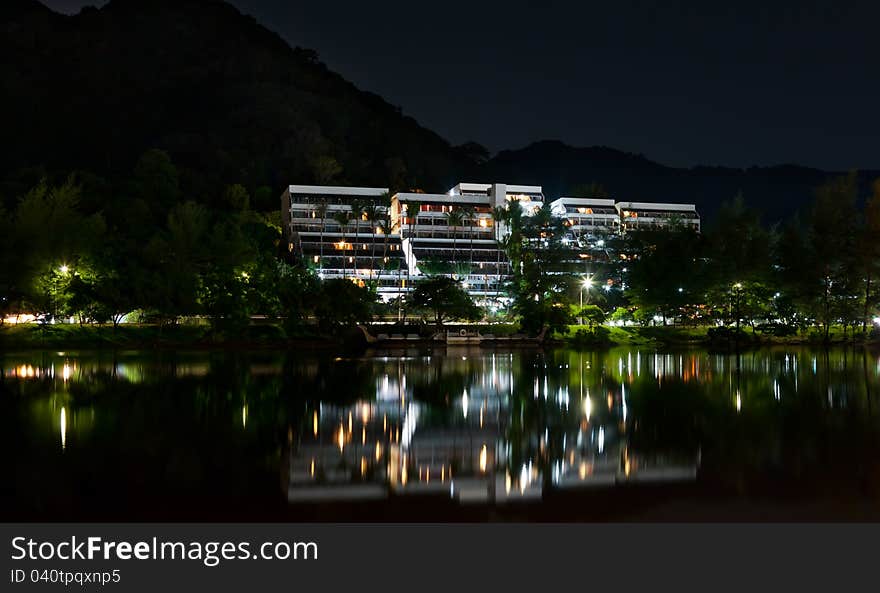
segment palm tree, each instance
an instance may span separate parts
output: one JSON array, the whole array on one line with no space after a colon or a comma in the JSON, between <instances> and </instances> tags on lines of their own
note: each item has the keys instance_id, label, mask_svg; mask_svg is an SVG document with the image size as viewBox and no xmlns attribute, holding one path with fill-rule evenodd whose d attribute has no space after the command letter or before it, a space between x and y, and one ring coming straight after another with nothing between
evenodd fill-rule
<instances>
[{"instance_id":1,"label":"palm tree","mask_svg":"<svg viewBox=\"0 0 880 593\"><path fill-rule=\"evenodd\" d=\"M474 266L473 257L474 226L478 219L475 208L469 205L462 207L462 222L468 227L469 243L469 255L471 271L472 272Z\"/></svg>"},{"instance_id":2,"label":"palm tree","mask_svg":"<svg viewBox=\"0 0 880 593\"><path fill-rule=\"evenodd\" d=\"M326 199L321 199L316 206L315 211L316 215L320 218L320 232L319 255L319 274L322 274L323 270L323 243L326 221L326 217L328 209L328 203Z\"/></svg>"},{"instance_id":3,"label":"palm tree","mask_svg":"<svg viewBox=\"0 0 880 593\"><path fill-rule=\"evenodd\" d=\"M342 236L341 246L343 261L343 279L346 274L346 254L345 256L346 238L345 232L346 226L351 222L351 213L347 211L338 211L333 214L334 221L339 224Z\"/></svg>"},{"instance_id":4,"label":"palm tree","mask_svg":"<svg viewBox=\"0 0 880 593\"><path fill-rule=\"evenodd\" d=\"M457 249L456 245L457 241L457 227L461 225L463 220L463 213L459 210L451 210L445 214L447 225L452 230L453 252L453 263L457 262Z\"/></svg>"},{"instance_id":5,"label":"palm tree","mask_svg":"<svg viewBox=\"0 0 880 593\"><path fill-rule=\"evenodd\" d=\"M392 229L390 214L384 211L377 222L377 227L382 230L383 238L383 270L387 263L388 242Z\"/></svg>"},{"instance_id":6,"label":"palm tree","mask_svg":"<svg viewBox=\"0 0 880 593\"><path fill-rule=\"evenodd\" d=\"M361 200L355 199L351 201L350 210L351 217L355 222L355 237L353 241L354 257L353 261L355 274L357 274L357 266L358 262L357 251L357 245L360 223L364 214L365 204Z\"/></svg>"},{"instance_id":7,"label":"palm tree","mask_svg":"<svg viewBox=\"0 0 880 593\"><path fill-rule=\"evenodd\" d=\"M370 246L370 279L372 279L374 274L375 243L375 235L379 227L377 223L381 220L381 211L376 205L371 203L364 207L363 212L368 222L369 222L372 236Z\"/></svg>"},{"instance_id":8,"label":"palm tree","mask_svg":"<svg viewBox=\"0 0 880 593\"><path fill-rule=\"evenodd\" d=\"M509 211L507 207L497 206L492 209L491 214L493 221L493 235L496 242L496 267L495 272L498 277L500 283L500 254L503 247L503 238L500 233L500 224L508 222L509 216Z\"/></svg>"}]
</instances>

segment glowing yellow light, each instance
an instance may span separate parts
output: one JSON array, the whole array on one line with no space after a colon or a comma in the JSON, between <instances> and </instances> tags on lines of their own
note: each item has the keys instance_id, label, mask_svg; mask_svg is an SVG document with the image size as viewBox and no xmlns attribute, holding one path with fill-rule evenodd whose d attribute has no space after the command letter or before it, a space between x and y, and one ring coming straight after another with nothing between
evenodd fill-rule
<instances>
[{"instance_id":1,"label":"glowing yellow light","mask_svg":"<svg viewBox=\"0 0 880 593\"><path fill-rule=\"evenodd\" d=\"M337 437L337 443L341 453L342 449L343 451L345 439L343 426L340 426Z\"/></svg>"},{"instance_id":2,"label":"glowing yellow light","mask_svg":"<svg viewBox=\"0 0 880 593\"><path fill-rule=\"evenodd\" d=\"M66 450L67 423L66 410L63 406L60 413L60 433L62 450Z\"/></svg>"},{"instance_id":3,"label":"glowing yellow light","mask_svg":"<svg viewBox=\"0 0 880 593\"><path fill-rule=\"evenodd\" d=\"M488 453L487 450L487 445L483 444L480 451L479 460L479 466L482 473L486 473Z\"/></svg>"},{"instance_id":4,"label":"glowing yellow light","mask_svg":"<svg viewBox=\"0 0 880 593\"><path fill-rule=\"evenodd\" d=\"M375 458L377 462L381 459L382 451L382 449L380 444L377 440L375 450Z\"/></svg>"},{"instance_id":5,"label":"glowing yellow light","mask_svg":"<svg viewBox=\"0 0 880 593\"><path fill-rule=\"evenodd\" d=\"M318 412L314 410L313 415L313 433L316 438L318 434Z\"/></svg>"},{"instance_id":6,"label":"glowing yellow light","mask_svg":"<svg viewBox=\"0 0 880 593\"><path fill-rule=\"evenodd\" d=\"M71 375L71 366L66 363L65 363L62 370L62 377L64 382L68 381Z\"/></svg>"},{"instance_id":7,"label":"glowing yellow light","mask_svg":"<svg viewBox=\"0 0 880 593\"><path fill-rule=\"evenodd\" d=\"M311 459L310 468L310 476L313 477L315 476L315 459L313 458Z\"/></svg>"},{"instance_id":8,"label":"glowing yellow light","mask_svg":"<svg viewBox=\"0 0 880 593\"><path fill-rule=\"evenodd\" d=\"M248 407L246 404L242 406L241 414L242 426L246 428L247 421L248 415Z\"/></svg>"}]
</instances>

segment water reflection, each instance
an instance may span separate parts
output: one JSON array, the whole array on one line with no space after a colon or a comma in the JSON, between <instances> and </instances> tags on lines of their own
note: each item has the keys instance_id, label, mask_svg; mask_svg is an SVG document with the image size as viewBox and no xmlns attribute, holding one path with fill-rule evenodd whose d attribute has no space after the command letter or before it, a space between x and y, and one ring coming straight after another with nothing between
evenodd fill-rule
<instances>
[{"instance_id":1,"label":"water reflection","mask_svg":"<svg viewBox=\"0 0 880 593\"><path fill-rule=\"evenodd\" d=\"M880 355L864 350L772 349L741 354L614 349L602 352L447 350L376 351L353 357L265 353L11 353L0 358L0 404L3 450L11 460L16 487L0 487L19 509L46 509L76 501L94 505L113 498L116 505L135 505L137 497L148 496L172 503L183 500L275 500L279 467L287 503L380 499L433 495L463 503L498 504L546 499L553 492L634 487L642 483L709 483L741 489L762 486L768 480L794 480L800 488L820 490L848 484L863 489L878 469L878 429L872 402L880 381Z\"/></svg>"}]
</instances>

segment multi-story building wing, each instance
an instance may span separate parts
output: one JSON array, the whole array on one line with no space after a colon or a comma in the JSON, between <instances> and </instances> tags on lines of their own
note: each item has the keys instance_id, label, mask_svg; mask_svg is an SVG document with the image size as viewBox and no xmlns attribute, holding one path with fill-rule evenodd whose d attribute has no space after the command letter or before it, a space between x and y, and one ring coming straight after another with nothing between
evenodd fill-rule
<instances>
[{"instance_id":1,"label":"multi-story building wing","mask_svg":"<svg viewBox=\"0 0 880 593\"><path fill-rule=\"evenodd\" d=\"M464 286L474 295L486 296L499 294L503 280L509 273L509 263L497 240L495 222L487 197L475 195L400 193L394 196L392 203L392 222L395 233L399 234L409 274L414 278L423 275L449 275L461 280Z\"/></svg>"},{"instance_id":2,"label":"multi-story building wing","mask_svg":"<svg viewBox=\"0 0 880 593\"><path fill-rule=\"evenodd\" d=\"M400 193L392 197L391 215L394 232L400 235L409 274L413 277L441 274L457 278L474 296L493 297L501 295L504 280L510 273L509 262L499 242L507 232L502 219L495 218L496 208L505 208L515 200L528 215L543 205L543 194L540 186L524 186L500 184L460 183L444 194Z\"/></svg>"},{"instance_id":3,"label":"multi-story building wing","mask_svg":"<svg viewBox=\"0 0 880 593\"><path fill-rule=\"evenodd\" d=\"M287 188L282 196L282 214L284 237L289 253L317 272L323 278L351 278L358 282L375 282L381 295L390 296L396 294L405 283L405 268L400 236L392 231L388 209L388 188L292 185Z\"/></svg>"},{"instance_id":4,"label":"multi-story building wing","mask_svg":"<svg viewBox=\"0 0 880 593\"><path fill-rule=\"evenodd\" d=\"M579 247L584 248L593 246L596 242L605 241L606 237L618 234L619 230L620 218L613 199L561 197L550 204L554 216L565 219L568 229L566 240Z\"/></svg>"},{"instance_id":5,"label":"multi-story building wing","mask_svg":"<svg viewBox=\"0 0 880 593\"><path fill-rule=\"evenodd\" d=\"M634 202L617 202L616 207L620 216L621 231L644 230L668 228L675 224L700 232L700 218L695 205L691 204Z\"/></svg>"},{"instance_id":6,"label":"multi-story building wing","mask_svg":"<svg viewBox=\"0 0 880 593\"><path fill-rule=\"evenodd\" d=\"M509 208L517 204L526 217L535 214L545 203L542 187L493 183L459 183L444 193L401 192L388 199L388 188L290 185L282 196L283 229L288 252L325 278L350 278L359 283L373 283L384 298L394 298L411 289L411 282L428 275L446 275L458 280L475 298L500 298L511 268L501 242L509 233L507 226ZM564 219L568 230L563 241L571 249L560 270L581 270L588 275L593 263L617 260L617 238L633 230L670 228L675 224L700 232L700 218L693 204L617 202L611 199L561 197L550 204L553 216Z\"/></svg>"}]
</instances>

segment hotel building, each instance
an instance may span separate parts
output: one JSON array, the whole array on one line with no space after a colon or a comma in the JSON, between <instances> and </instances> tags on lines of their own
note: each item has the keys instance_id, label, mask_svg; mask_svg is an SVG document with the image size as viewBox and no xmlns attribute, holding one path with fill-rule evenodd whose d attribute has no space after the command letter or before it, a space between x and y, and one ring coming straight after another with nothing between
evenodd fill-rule
<instances>
[{"instance_id":1,"label":"hotel building","mask_svg":"<svg viewBox=\"0 0 880 593\"><path fill-rule=\"evenodd\" d=\"M387 300L405 293L420 276L445 275L456 279L477 299L491 300L504 296L503 286L512 271L501 241L510 233L503 218L496 218L496 213L516 202L526 217L536 213L545 203L542 187L496 183L459 183L444 193L400 192L389 199L387 188L290 185L281 197L284 238L289 254L313 269L323 278L351 278L360 283L374 282L381 297ZM568 267L589 269L591 262L608 261L617 257L612 239L633 231L670 228L674 223L700 232L700 218L693 204L633 202L616 202L612 199L561 197L550 204L554 216L564 219L568 230L563 241L572 250Z\"/></svg>"},{"instance_id":2,"label":"hotel building","mask_svg":"<svg viewBox=\"0 0 880 593\"><path fill-rule=\"evenodd\" d=\"M406 285L406 269L399 235L392 231L388 210L388 188L290 185L282 196L282 227L288 253L316 271L323 278L352 278L359 282L373 281L377 283L380 295L389 298L398 294Z\"/></svg>"},{"instance_id":3,"label":"hotel building","mask_svg":"<svg viewBox=\"0 0 880 593\"><path fill-rule=\"evenodd\" d=\"M410 277L441 274L457 278L474 297L494 298L502 295L503 282L510 273L510 266L500 242L507 232L505 224L494 216L495 208L505 208L510 202L517 202L526 215L532 214L543 205L544 198L541 186L474 183L459 183L447 192L440 194L401 192L392 197L391 216L393 232L400 236L407 267Z\"/></svg>"},{"instance_id":4,"label":"hotel building","mask_svg":"<svg viewBox=\"0 0 880 593\"><path fill-rule=\"evenodd\" d=\"M621 232L625 233L629 231L638 230L665 229L676 223L699 232L701 227L701 221L694 204L630 202L618 202L615 206L619 213Z\"/></svg>"},{"instance_id":5,"label":"hotel building","mask_svg":"<svg viewBox=\"0 0 880 593\"><path fill-rule=\"evenodd\" d=\"M561 197L551 203L551 209L554 216L565 219L568 230L566 237L566 241L583 248L589 247L599 241L603 241L609 236L618 235L620 226L620 218L613 199Z\"/></svg>"}]
</instances>

